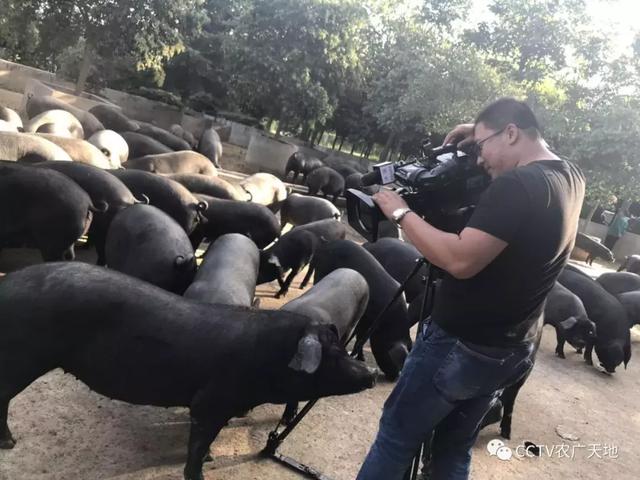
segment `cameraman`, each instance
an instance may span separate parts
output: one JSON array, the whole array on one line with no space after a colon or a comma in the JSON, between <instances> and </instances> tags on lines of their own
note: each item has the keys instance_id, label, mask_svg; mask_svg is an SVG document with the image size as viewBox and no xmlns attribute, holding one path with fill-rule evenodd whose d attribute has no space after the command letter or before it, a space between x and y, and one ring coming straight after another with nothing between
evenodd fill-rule
<instances>
[{"instance_id":1,"label":"cameraman","mask_svg":"<svg viewBox=\"0 0 640 480\"><path fill-rule=\"evenodd\" d=\"M410 210L402 198L394 192L383 190L373 197L385 215L399 225L411 241L429 262L445 271L430 318L406 361L397 384L385 403L376 439L358 475L358 480L401 480L422 443L433 430L431 474L434 480L468 479L472 447L477 437L482 419L502 389L518 380L532 368L531 354L541 326L545 298L568 259L574 243L584 192L584 177L578 168L551 152L541 136L538 122L530 108L524 103L511 98L503 98L487 106L478 116L474 124L459 125L445 137L445 144L457 141L472 145L479 162L492 178L466 227L458 234L439 231Z\"/></svg>"}]
</instances>

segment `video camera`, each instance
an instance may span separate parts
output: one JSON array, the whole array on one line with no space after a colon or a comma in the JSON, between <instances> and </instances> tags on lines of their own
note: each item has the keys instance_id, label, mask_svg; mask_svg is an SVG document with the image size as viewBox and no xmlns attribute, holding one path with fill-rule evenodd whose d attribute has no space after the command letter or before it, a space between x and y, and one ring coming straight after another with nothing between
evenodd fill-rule
<instances>
[{"instance_id":1,"label":"video camera","mask_svg":"<svg viewBox=\"0 0 640 480\"><path fill-rule=\"evenodd\" d=\"M362 186L395 184L399 187L396 191L402 196L411 209L435 227L448 232L459 232L466 225L481 194L489 184L490 178L477 164L475 155L460 150L453 144L432 148L431 142L427 141L422 144L420 157L411 157L402 162L395 163L387 162L375 165L374 171L362 176ZM360 190L348 189L345 195L347 202L347 211L349 224L369 241L375 241L378 236L380 223L386 219L371 197Z\"/></svg>"}]
</instances>

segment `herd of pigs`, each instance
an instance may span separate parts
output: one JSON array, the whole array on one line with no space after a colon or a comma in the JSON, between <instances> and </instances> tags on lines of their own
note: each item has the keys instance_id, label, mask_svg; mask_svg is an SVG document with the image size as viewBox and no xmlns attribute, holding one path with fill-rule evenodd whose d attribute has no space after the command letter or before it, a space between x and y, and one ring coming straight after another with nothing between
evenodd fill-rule
<instances>
[{"instance_id":1,"label":"herd of pigs","mask_svg":"<svg viewBox=\"0 0 640 480\"><path fill-rule=\"evenodd\" d=\"M16 112L0 106L0 248L38 248L45 262L13 272L0 278L0 449L14 448L16 442L7 424L9 402L36 379L55 368L62 368L104 396L136 404L189 407L191 419L185 479L202 479L202 467L210 446L228 420L264 403L287 403L286 419L292 419L298 401L357 392L373 386L378 372L365 365L363 351L348 355L343 344L351 335L361 339L378 319L369 341L376 364L389 380L396 379L412 346L410 328L418 322L424 298L424 270L407 283L405 293L384 310L421 255L412 245L392 237L361 245L348 240L335 201L346 188L361 188L361 173L352 167L333 165L296 153L289 158L283 178L293 171L293 183L301 173L310 195L295 194L275 175L254 173L235 185L218 177L223 142L210 122L198 138L175 124L168 130L129 119L114 107L102 105L85 112L51 97L31 97L26 104L26 123ZM629 271L606 273L595 280L569 264L548 296L544 320L557 331L556 354L563 359L565 341L583 353L590 365L594 348L602 368L610 373L631 358L630 328L640 321L640 275L633 273L636 263L628 262ZM303 289L314 274L314 286L279 310L260 309L255 285L277 280L280 288L276 296L286 296L294 278L307 265ZM526 377L505 391L485 418L484 425L500 421L501 434L509 439L514 401ZM75 246L81 237L96 248L97 266L75 261ZM207 249L201 258L196 258L197 249ZM282 234L287 223L294 227Z\"/></svg>"}]
</instances>

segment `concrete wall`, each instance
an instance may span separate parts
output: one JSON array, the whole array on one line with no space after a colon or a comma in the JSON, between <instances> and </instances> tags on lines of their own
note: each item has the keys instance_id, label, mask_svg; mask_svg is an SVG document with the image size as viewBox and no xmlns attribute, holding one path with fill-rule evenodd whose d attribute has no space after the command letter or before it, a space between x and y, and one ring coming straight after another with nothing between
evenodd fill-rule
<instances>
[{"instance_id":1,"label":"concrete wall","mask_svg":"<svg viewBox=\"0 0 640 480\"><path fill-rule=\"evenodd\" d=\"M173 124L182 124L182 112L180 108L157 101L148 99L143 97L111 89L105 87L100 93L110 101L121 107L124 114L132 119L144 121L158 126L167 129Z\"/></svg>"},{"instance_id":2,"label":"concrete wall","mask_svg":"<svg viewBox=\"0 0 640 480\"><path fill-rule=\"evenodd\" d=\"M283 177L287 160L293 153L297 151L297 146L283 141L272 138L262 133L252 135L246 155L246 161L247 165L252 172L265 172L270 173L279 177Z\"/></svg>"},{"instance_id":3,"label":"concrete wall","mask_svg":"<svg viewBox=\"0 0 640 480\"><path fill-rule=\"evenodd\" d=\"M47 83L34 79L29 79L26 83L22 101L21 112L25 111L27 100L35 96L51 96L75 107L85 110L89 110L95 106L107 102L99 97L91 94L84 93L80 96L73 95L73 90L63 85L52 83Z\"/></svg>"},{"instance_id":4,"label":"concrete wall","mask_svg":"<svg viewBox=\"0 0 640 480\"><path fill-rule=\"evenodd\" d=\"M0 105L14 110L20 112L22 104L23 95L10 90L0 89Z\"/></svg>"},{"instance_id":5,"label":"concrete wall","mask_svg":"<svg viewBox=\"0 0 640 480\"><path fill-rule=\"evenodd\" d=\"M0 88L15 92L22 93L29 79L37 79L46 82L56 82L56 75L52 73L0 59Z\"/></svg>"},{"instance_id":6,"label":"concrete wall","mask_svg":"<svg viewBox=\"0 0 640 480\"><path fill-rule=\"evenodd\" d=\"M251 140L254 135L263 135L264 133L257 129L252 127L235 122L229 121L224 121L223 124L231 125L231 133L229 139L229 143L245 148L248 148Z\"/></svg>"}]
</instances>

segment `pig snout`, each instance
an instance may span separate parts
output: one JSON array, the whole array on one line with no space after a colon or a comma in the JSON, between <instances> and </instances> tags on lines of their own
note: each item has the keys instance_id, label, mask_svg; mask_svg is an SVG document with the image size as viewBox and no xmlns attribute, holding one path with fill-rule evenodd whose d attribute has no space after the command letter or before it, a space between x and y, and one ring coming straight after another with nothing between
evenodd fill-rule
<instances>
[{"instance_id":1,"label":"pig snout","mask_svg":"<svg viewBox=\"0 0 640 480\"><path fill-rule=\"evenodd\" d=\"M348 364L344 366L344 375L346 380L355 387L358 388L358 391L372 388L376 385L377 377L379 373L378 369L369 367L361 361L350 358L347 359Z\"/></svg>"},{"instance_id":2,"label":"pig snout","mask_svg":"<svg viewBox=\"0 0 640 480\"><path fill-rule=\"evenodd\" d=\"M603 367L607 373L611 374L615 373L615 371L616 367L610 365L608 366L602 363L600 363L601 367Z\"/></svg>"},{"instance_id":3,"label":"pig snout","mask_svg":"<svg viewBox=\"0 0 640 480\"><path fill-rule=\"evenodd\" d=\"M367 387L365 388L372 388L376 385L377 381L377 377L380 375L380 371L376 368L367 367L368 372L370 375L370 380Z\"/></svg>"}]
</instances>

